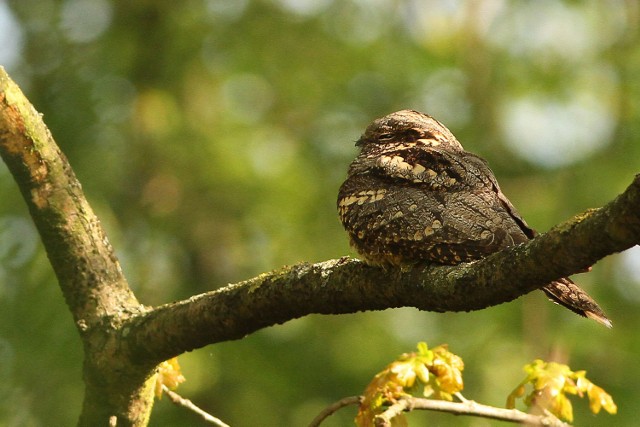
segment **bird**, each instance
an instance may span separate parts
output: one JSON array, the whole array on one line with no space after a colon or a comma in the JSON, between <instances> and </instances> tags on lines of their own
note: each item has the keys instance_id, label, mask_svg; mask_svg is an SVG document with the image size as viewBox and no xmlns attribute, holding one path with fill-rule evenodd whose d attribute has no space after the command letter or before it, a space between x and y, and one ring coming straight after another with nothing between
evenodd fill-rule
<instances>
[{"instance_id":1,"label":"bird","mask_svg":"<svg viewBox=\"0 0 640 427\"><path fill-rule=\"evenodd\" d=\"M533 239L537 233L530 227L501 190L494 174L485 160L465 150L449 129L429 115L413 110L401 110L373 120L355 144L361 150L349 167L347 177L338 191L337 209L340 219L349 236L350 243L366 264L387 268L392 267L407 268L420 263L452 265L478 260L498 251ZM569 278L562 278L546 285L542 289L550 300L580 315L594 320L608 327L613 326L596 301Z\"/></svg>"}]
</instances>

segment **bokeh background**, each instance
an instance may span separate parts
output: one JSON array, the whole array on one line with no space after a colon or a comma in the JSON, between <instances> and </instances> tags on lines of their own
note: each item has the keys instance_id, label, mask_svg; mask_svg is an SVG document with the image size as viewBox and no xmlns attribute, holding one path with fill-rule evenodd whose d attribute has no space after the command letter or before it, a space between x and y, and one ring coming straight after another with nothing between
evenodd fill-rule
<instances>
[{"instance_id":1,"label":"bokeh background","mask_svg":"<svg viewBox=\"0 0 640 427\"><path fill-rule=\"evenodd\" d=\"M0 0L0 60L40 112L71 162L118 253L132 287L144 304L158 305L214 289L287 264L315 262L352 254L334 208L337 190L355 153L354 142L371 119L405 107L428 112L450 127L466 148L488 159L506 193L534 228L542 231L586 209L601 206L621 192L640 169L640 5L635 1L382 0ZM409 308L338 316L310 316L260 331L244 339L199 349L180 358L187 381L178 391L233 426L305 426L322 408L344 396L360 394L373 375L401 352L411 351L422 339L432 346L443 343L466 360L466 397L502 407L509 392L523 378L522 366L538 356L568 362L610 392L619 406L618 416L589 414L586 401L574 401L578 425L636 426L640 391L640 251L636 249L607 258L576 279L599 301L615 323L611 331L546 302L539 291L511 303L473 313L428 313ZM81 346L41 244L11 176L2 163L0 173L0 426L75 425L82 399ZM162 399L154 409L151 426L205 425L196 417ZM413 425L491 426L491 421L423 413L409 415ZM352 425L354 408L342 410L323 425Z\"/></svg>"}]
</instances>

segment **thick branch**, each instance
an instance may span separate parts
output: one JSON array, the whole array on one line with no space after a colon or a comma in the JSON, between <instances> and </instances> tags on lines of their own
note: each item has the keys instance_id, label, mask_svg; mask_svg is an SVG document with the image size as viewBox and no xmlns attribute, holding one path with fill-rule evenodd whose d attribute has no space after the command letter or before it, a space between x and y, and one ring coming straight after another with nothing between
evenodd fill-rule
<instances>
[{"instance_id":1,"label":"thick branch","mask_svg":"<svg viewBox=\"0 0 640 427\"><path fill-rule=\"evenodd\" d=\"M40 234L50 260L70 309L81 331L99 320L100 316L115 313L124 309L140 307L127 284L113 250L100 223L85 198L80 185L67 160L53 140L40 115L27 100L17 86L0 66L0 154L17 182Z\"/></svg>"},{"instance_id":2,"label":"thick branch","mask_svg":"<svg viewBox=\"0 0 640 427\"><path fill-rule=\"evenodd\" d=\"M579 215L525 244L513 247L477 262L454 267L442 266L428 266L405 272L370 267L359 261L347 258L314 264L298 264L183 301L159 307L134 319L128 330L134 352L142 358L159 361L211 343L240 338L263 327L281 323L312 313L334 314L408 306L431 311L466 311L480 309L512 300L557 279L583 270L605 256L628 248L640 242L640 174L624 193L602 208Z\"/></svg>"},{"instance_id":3,"label":"thick branch","mask_svg":"<svg viewBox=\"0 0 640 427\"><path fill-rule=\"evenodd\" d=\"M67 160L53 140L40 115L28 101L18 87L0 66L0 153L17 183L29 209L40 235L64 296L85 344L85 363L84 378L87 386L80 425L105 425L113 415L119 426L145 424L148 418L153 400L153 365L132 366L127 355L119 350L113 332L122 320L142 309L129 287L112 248L101 225L84 196L81 187Z\"/></svg>"}]
</instances>

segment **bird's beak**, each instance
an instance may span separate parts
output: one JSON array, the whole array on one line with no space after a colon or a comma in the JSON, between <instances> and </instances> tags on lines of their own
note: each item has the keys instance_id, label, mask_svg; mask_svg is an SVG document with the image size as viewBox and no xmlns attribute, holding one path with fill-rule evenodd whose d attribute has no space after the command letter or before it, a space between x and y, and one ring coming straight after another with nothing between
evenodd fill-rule
<instances>
[{"instance_id":1,"label":"bird's beak","mask_svg":"<svg viewBox=\"0 0 640 427\"><path fill-rule=\"evenodd\" d=\"M361 137L356 141L355 146L358 147L359 147L363 145L365 141L364 137Z\"/></svg>"}]
</instances>

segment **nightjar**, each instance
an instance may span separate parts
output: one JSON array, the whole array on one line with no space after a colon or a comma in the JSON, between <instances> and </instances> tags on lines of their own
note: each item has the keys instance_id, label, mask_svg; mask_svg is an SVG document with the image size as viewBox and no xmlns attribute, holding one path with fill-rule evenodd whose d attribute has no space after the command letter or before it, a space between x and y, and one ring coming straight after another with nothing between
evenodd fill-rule
<instances>
[{"instance_id":1,"label":"nightjar","mask_svg":"<svg viewBox=\"0 0 640 427\"><path fill-rule=\"evenodd\" d=\"M484 159L466 151L446 127L430 116L413 110L402 110L372 121L356 144L361 152L350 165L347 178L340 188L337 205L340 218L350 237L351 244L364 260L370 265L405 267L424 262L453 265L479 259L512 245L528 241L536 235L502 192L493 173ZM593 299L570 279L564 277L541 288L551 300L579 314L593 319L609 327L611 322Z\"/></svg>"}]
</instances>

